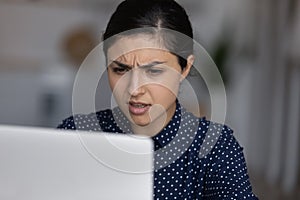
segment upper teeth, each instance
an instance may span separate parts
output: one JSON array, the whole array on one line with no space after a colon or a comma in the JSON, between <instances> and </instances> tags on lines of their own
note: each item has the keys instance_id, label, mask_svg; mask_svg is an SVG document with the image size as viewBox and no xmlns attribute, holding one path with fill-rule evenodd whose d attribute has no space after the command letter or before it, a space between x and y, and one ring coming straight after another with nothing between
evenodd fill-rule
<instances>
[{"instance_id":1,"label":"upper teeth","mask_svg":"<svg viewBox=\"0 0 300 200\"><path fill-rule=\"evenodd\" d=\"M141 104L133 104L134 107L142 108L146 106L147 105Z\"/></svg>"}]
</instances>

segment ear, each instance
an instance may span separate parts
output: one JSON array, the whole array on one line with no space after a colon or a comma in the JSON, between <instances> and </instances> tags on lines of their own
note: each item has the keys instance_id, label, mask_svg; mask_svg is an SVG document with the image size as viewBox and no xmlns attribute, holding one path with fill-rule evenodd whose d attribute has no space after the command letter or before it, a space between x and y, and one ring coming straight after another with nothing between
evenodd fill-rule
<instances>
[{"instance_id":1,"label":"ear","mask_svg":"<svg viewBox=\"0 0 300 200\"><path fill-rule=\"evenodd\" d=\"M186 78L189 73L194 62L194 55L189 55L187 59L187 64L185 68L183 70L181 74L180 82L181 82Z\"/></svg>"}]
</instances>

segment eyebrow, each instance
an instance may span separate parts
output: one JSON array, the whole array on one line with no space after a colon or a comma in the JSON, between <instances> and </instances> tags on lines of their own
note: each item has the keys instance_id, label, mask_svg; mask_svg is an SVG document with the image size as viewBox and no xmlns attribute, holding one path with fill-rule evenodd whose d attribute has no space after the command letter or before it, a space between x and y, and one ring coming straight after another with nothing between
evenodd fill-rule
<instances>
[{"instance_id":1,"label":"eyebrow","mask_svg":"<svg viewBox=\"0 0 300 200\"><path fill-rule=\"evenodd\" d=\"M150 68L156 65L162 64L166 63L166 61L162 62L164 61L154 61L152 62L144 65L140 65L139 68L145 68L143 69L147 68ZM117 61L113 61L113 63L117 64L119 67L126 68L133 68L133 66L129 65L127 65L123 63Z\"/></svg>"}]
</instances>

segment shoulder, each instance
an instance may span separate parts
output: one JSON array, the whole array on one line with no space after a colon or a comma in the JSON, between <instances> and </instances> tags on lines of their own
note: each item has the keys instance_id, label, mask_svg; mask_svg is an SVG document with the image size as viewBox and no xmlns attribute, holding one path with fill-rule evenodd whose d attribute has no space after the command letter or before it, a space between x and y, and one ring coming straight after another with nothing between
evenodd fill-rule
<instances>
[{"instance_id":1,"label":"shoulder","mask_svg":"<svg viewBox=\"0 0 300 200\"><path fill-rule=\"evenodd\" d=\"M239 145L238 141L235 139L234 135L234 131L228 126L224 124L213 122L208 120L204 117L202 118L197 118L198 122L198 128L195 135L194 136L194 140L192 145L197 153L199 158L205 158L211 156L211 154L221 154L226 150L234 149L235 148L238 150L242 151L243 148Z\"/></svg>"},{"instance_id":2,"label":"shoulder","mask_svg":"<svg viewBox=\"0 0 300 200\"><path fill-rule=\"evenodd\" d=\"M241 148L236 140L234 136L233 131L230 127L224 124L219 123L208 120L204 117L199 118L193 115L192 113L188 112L184 109L182 109L182 118L180 126L184 132L184 136L185 135L191 136L192 142L188 151L192 151L197 157L202 158L206 157L213 153L220 153L218 150L231 148L234 143L236 148Z\"/></svg>"},{"instance_id":3,"label":"shoulder","mask_svg":"<svg viewBox=\"0 0 300 200\"><path fill-rule=\"evenodd\" d=\"M198 143L197 156L197 160L202 160L205 164L206 169L205 180L205 197L214 197L217 199L258 199L253 193L247 170L246 161L243 153L243 149L234 136L233 131L231 128L225 125L208 121L204 119L200 119L198 132L196 138L201 138Z\"/></svg>"},{"instance_id":4,"label":"shoulder","mask_svg":"<svg viewBox=\"0 0 300 200\"><path fill-rule=\"evenodd\" d=\"M102 110L94 113L86 114L79 114L73 115L63 120L62 121L57 127L59 129L81 130L96 131L101 131L103 126L112 122L113 120L112 113L113 112L109 109L105 110Z\"/></svg>"}]
</instances>

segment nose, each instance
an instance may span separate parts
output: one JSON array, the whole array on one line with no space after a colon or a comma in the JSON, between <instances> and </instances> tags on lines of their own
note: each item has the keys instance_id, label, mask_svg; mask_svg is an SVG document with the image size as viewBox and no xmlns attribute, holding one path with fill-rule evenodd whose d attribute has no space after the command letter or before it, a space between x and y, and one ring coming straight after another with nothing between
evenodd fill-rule
<instances>
[{"instance_id":1,"label":"nose","mask_svg":"<svg viewBox=\"0 0 300 200\"><path fill-rule=\"evenodd\" d=\"M140 71L137 69L132 69L130 72L129 78L128 91L131 96L138 96L142 94L144 94L145 91L143 85L143 78Z\"/></svg>"}]
</instances>

